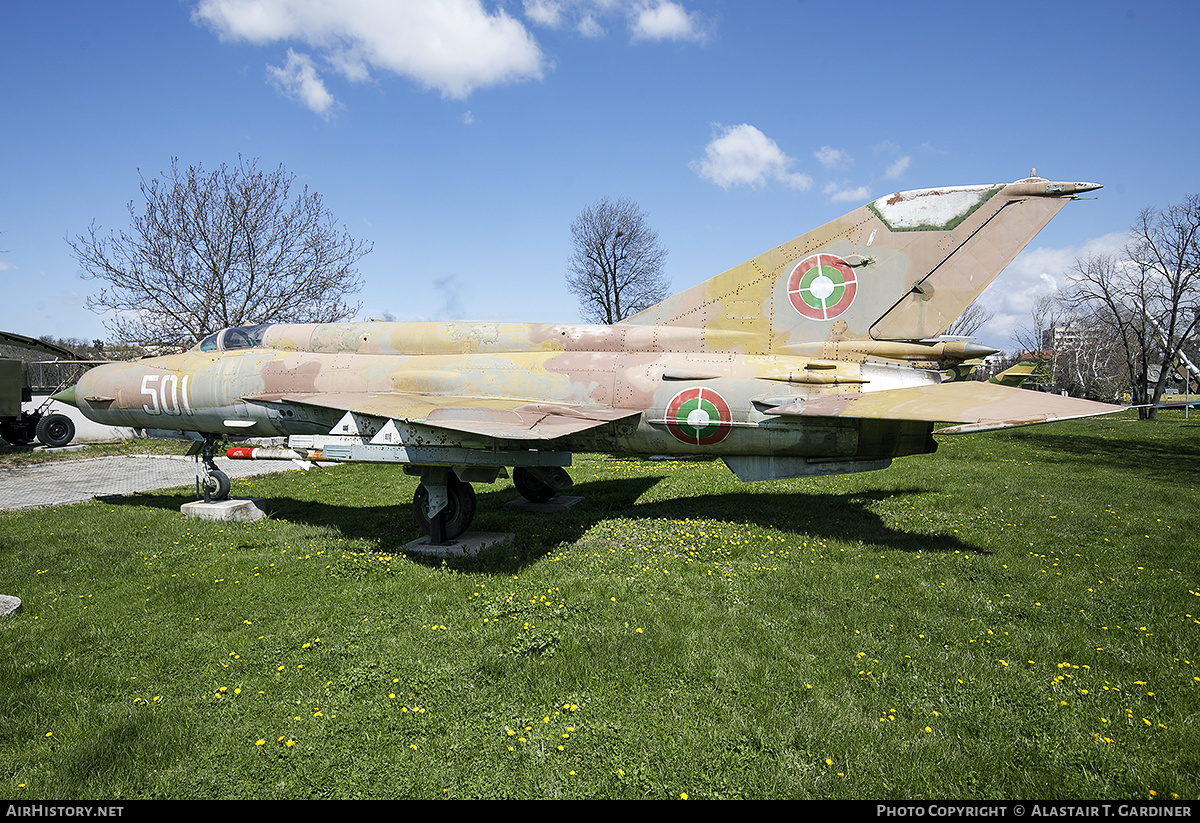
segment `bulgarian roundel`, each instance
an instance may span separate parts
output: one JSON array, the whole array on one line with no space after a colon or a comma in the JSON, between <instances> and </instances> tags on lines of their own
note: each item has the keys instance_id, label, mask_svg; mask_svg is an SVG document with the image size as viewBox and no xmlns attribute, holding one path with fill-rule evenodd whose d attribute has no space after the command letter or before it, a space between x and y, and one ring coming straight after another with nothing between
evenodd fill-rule
<instances>
[{"instance_id":1,"label":"bulgarian roundel","mask_svg":"<svg viewBox=\"0 0 1200 823\"><path fill-rule=\"evenodd\" d=\"M842 258L828 254L816 254L801 260L793 269L788 279L787 291L792 304L801 315L816 320L831 320L846 311L853 302L857 288L856 278L851 266Z\"/></svg>"},{"instance_id":2,"label":"bulgarian roundel","mask_svg":"<svg viewBox=\"0 0 1200 823\"><path fill-rule=\"evenodd\" d=\"M681 391L673 397L667 407L666 416L668 429L675 438L689 445L708 446L722 441L731 431L732 419L728 404L720 394L709 388L694 387Z\"/></svg>"}]
</instances>

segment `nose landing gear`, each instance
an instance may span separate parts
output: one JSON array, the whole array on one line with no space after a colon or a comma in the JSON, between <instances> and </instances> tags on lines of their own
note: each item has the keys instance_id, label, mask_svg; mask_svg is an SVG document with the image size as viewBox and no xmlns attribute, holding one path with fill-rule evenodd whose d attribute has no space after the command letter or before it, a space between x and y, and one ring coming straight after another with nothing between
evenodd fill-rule
<instances>
[{"instance_id":1,"label":"nose landing gear","mask_svg":"<svg viewBox=\"0 0 1200 823\"><path fill-rule=\"evenodd\" d=\"M204 466L205 471L204 476L197 478L198 496L206 502L222 501L228 498L231 486L230 478L215 465L215 455L222 442L219 438L212 436L206 436L199 457Z\"/></svg>"}]
</instances>

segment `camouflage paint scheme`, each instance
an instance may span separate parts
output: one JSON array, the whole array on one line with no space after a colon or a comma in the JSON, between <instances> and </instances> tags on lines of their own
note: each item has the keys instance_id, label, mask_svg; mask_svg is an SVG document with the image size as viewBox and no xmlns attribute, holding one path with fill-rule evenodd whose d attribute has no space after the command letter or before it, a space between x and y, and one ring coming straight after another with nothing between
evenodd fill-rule
<instances>
[{"instance_id":1,"label":"camouflage paint scheme","mask_svg":"<svg viewBox=\"0 0 1200 823\"><path fill-rule=\"evenodd\" d=\"M70 397L91 420L112 425L197 432L209 438L288 436L290 448L261 455L411 463L432 491L426 509L431 519L446 505L442 484L494 480L505 467L527 467L535 472L569 464L572 451L719 455L744 481L883 468L895 457L933 452L935 421L954 424L949 432L1022 425L1117 411L1119 407L976 382L943 382L943 371L994 351L958 338L938 337L1068 200L1098 185L1030 178L1009 184L920 190L883 197L612 326L457 322L276 325L224 330L187 353L107 365L86 374Z\"/></svg>"}]
</instances>

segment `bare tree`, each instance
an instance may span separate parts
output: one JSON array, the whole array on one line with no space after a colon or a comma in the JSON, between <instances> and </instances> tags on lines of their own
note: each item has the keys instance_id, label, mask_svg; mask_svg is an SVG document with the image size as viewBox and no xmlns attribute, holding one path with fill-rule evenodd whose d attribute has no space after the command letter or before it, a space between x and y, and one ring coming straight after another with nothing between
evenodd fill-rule
<instances>
[{"instance_id":1,"label":"bare tree","mask_svg":"<svg viewBox=\"0 0 1200 823\"><path fill-rule=\"evenodd\" d=\"M1145 209L1131 229L1131 239L1122 257L1094 256L1077 260L1071 270L1071 285L1068 294L1071 304L1103 325L1122 351L1134 404L1154 404L1160 401L1172 369L1188 341L1200 327L1200 196L1194 195L1161 211ZM1152 419L1157 416L1155 408L1140 409L1140 417Z\"/></svg>"},{"instance_id":2,"label":"bare tree","mask_svg":"<svg viewBox=\"0 0 1200 823\"><path fill-rule=\"evenodd\" d=\"M1096 400L1111 401L1125 384L1115 341L1107 326L1084 306L1074 305L1071 293L1058 292L1040 296L1034 303L1031 326L1017 330L1016 339L1025 350L1018 355L1020 359L1031 359L1039 365L1034 377L1048 389Z\"/></svg>"},{"instance_id":3,"label":"bare tree","mask_svg":"<svg viewBox=\"0 0 1200 823\"><path fill-rule=\"evenodd\" d=\"M612 324L658 303L669 295L669 282L662 271L667 252L659 243L657 234L647 226L645 215L633 201L623 198L614 202L603 199L584 209L571 226L573 252L568 262L567 284L580 301L581 315L586 321Z\"/></svg>"},{"instance_id":4,"label":"bare tree","mask_svg":"<svg viewBox=\"0 0 1200 823\"><path fill-rule=\"evenodd\" d=\"M140 180L144 206L129 202L131 230L102 236L94 222L86 234L68 242L87 277L107 284L86 303L92 310L113 315L105 324L118 342L161 346L188 345L223 327L268 322L332 322L350 317L359 307L345 301L363 286L354 264L372 249L370 244L352 239L344 229L336 226L317 192L291 190L295 178L281 166L271 172L258 171L256 161L244 162L240 157L238 165L206 173L198 164L181 171L176 158L161 179Z\"/></svg>"},{"instance_id":5,"label":"bare tree","mask_svg":"<svg viewBox=\"0 0 1200 823\"><path fill-rule=\"evenodd\" d=\"M951 324L945 334L949 336L960 336L969 337L974 336L979 329L993 319L996 314L995 310L986 307L976 301L970 304Z\"/></svg>"},{"instance_id":6,"label":"bare tree","mask_svg":"<svg viewBox=\"0 0 1200 823\"><path fill-rule=\"evenodd\" d=\"M1054 329L1065 325L1066 319L1057 294L1045 294L1036 298L1031 311L1030 326L1017 329L1014 336L1022 350L1018 354L1018 360L1031 359L1038 365L1034 374L1038 382L1054 386L1057 382L1057 349L1053 346Z\"/></svg>"}]
</instances>

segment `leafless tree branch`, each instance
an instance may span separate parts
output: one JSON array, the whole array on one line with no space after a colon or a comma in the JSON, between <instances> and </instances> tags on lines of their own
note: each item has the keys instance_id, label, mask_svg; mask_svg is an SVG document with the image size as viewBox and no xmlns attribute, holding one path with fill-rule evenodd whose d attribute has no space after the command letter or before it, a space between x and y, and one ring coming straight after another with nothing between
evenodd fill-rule
<instances>
[{"instance_id":1,"label":"leafless tree branch","mask_svg":"<svg viewBox=\"0 0 1200 823\"><path fill-rule=\"evenodd\" d=\"M580 301L581 317L590 322L612 324L658 303L669 295L669 282L662 271L667 252L659 243L657 234L646 225L645 215L633 201L624 198L614 202L603 199L584 209L571 226L573 252L568 262L567 284Z\"/></svg>"},{"instance_id":2,"label":"leafless tree branch","mask_svg":"<svg viewBox=\"0 0 1200 823\"><path fill-rule=\"evenodd\" d=\"M103 234L94 222L85 234L67 241L87 278L102 281L100 292L88 299L88 308L111 316L105 323L117 342L159 346L188 345L223 327L268 322L331 322L347 318L359 309L345 300L363 287L354 265L371 250L371 244L352 239L324 208L320 195L306 188L293 192L294 177L281 166L270 172L259 171L256 162L239 160L238 165L207 173L198 165L180 169L176 158L161 179L141 180L142 206L129 202L130 230Z\"/></svg>"}]
</instances>

